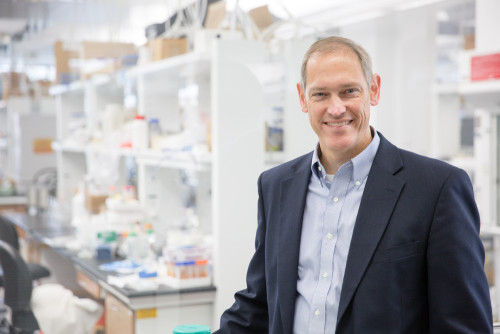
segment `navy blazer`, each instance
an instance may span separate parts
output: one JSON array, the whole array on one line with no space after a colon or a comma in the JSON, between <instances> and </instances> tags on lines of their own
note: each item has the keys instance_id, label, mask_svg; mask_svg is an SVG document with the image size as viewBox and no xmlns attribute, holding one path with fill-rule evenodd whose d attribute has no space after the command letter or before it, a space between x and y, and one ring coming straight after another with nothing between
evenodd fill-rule
<instances>
[{"instance_id":1,"label":"navy blazer","mask_svg":"<svg viewBox=\"0 0 500 334\"><path fill-rule=\"evenodd\" d=\"M379 133L381 141L367 180L353 232L340 299L336 334L395 333L401 334L416 333L492 333L492 313L488 284L484 272L484 249L479 236L479 217L469 177L464 171L443 162L398 149ZM262 173L259 179L258 225L255 244L256 250L248 268L246 289L235 294L235 304L222 315L219 334L287 334L293 332L294 313L302 221L311 171L312 152L294 160Z\"/></svg>"}]
</instances>

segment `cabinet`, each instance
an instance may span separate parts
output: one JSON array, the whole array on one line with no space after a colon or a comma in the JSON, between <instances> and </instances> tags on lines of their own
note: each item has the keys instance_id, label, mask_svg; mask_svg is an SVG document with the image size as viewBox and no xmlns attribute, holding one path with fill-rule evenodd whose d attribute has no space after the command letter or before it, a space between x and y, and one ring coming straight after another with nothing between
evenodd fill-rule
<instances>
[{"instance_id":1,"label":"cabinet","mask_svg":"<svg viewBox=\"0 0 500 334\"><path fill-rule=\"evenodd\" d=\"M432 129L435 156L446 160L466 170L471 177L474 186L475 196L481 219L481 237L485 246L486 258L485 268L490 286L493 311L493 318L496 323L500 320L500 293L498 289L500 285L500 231L499 212L500 188L498 184L498 178L500 174L500 130L500 108L500 80L481 81L471 82L467 77L463 77L456 83L435 85L434 90ZM470 57L477 53L473 51L466 51L462 54L464 60L461 64L462 72L470 66Z\"/></svg>"},{"instance_id":2,"label":"cabinet","mask_svg":"<svg viewBox=\"0 0 500 334\"><path fill-rule=\"evenodd\" d=\"M255 73L255 68L270 58L265 45L259 41L214 39L207 54L189 53L134 68L108 78L97 78L64 86L54 87L51 92L57 98L57 143L53 145L57 153L57 165L59 173L58 199L68 205L77 186L89 173L94 156L106 157L111 164L115 184L123 184L127 179L127 165L132 162L136 169L138 199L147 212L157 210L156 233L164 233L170 227L178 225L186 218L186 208L193 204L200 229L213 240L213 282L217 289L215 318L232 303L234 292L242 288L248 262L253 252L253 243L256 227L257 191L256 182L258 175L264 168L264 126L263 122L264 98L263 89ZM166 135L163 150L122 148L103 131L102 112L110 104L136 108L136 112L148 119L157 118Z\"/></svg>"},{"instance_id":3,"label":"cabinet","mask_svg":"<svg viewBox=\"0 0 500 334\"><path fill-rule=\"evenodd\" d=\"M134 334L134 312L128 308L116 298L111 295L112 294L107 294L105 298L105 311L106 333Z\"/></svg>"}]
</instances>

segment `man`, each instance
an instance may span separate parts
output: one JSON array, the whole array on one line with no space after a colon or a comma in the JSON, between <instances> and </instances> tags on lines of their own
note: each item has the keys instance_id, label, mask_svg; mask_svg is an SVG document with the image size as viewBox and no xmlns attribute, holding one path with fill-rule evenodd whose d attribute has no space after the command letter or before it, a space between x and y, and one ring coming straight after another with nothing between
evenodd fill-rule
<instances>
[{"instance_id":1,"label":"man","mask_svg":"<svg viewBox=\"0 0 500 334\"><path fill-rule=\"evenodd\" d=\"M389 333L492 333L492 314L488 286L483 269L484 251L479 235L479 218L470 181L466 173L443 162L420 156L397 148L369 125L370 107L379 104L381 77L372 73L370 57L365 50L350 40L338 37L329 37L313 44L304 57L302 68L302 82L297 84L301 108L308 116L319 142L313 152L265 172L259 178L258 226L256 238L256 250L248 269L246 289L236 293L234 305L222 315L219 334L293 333L297 334L330 333L342 334Z\"/></svg>"}]
</instances>

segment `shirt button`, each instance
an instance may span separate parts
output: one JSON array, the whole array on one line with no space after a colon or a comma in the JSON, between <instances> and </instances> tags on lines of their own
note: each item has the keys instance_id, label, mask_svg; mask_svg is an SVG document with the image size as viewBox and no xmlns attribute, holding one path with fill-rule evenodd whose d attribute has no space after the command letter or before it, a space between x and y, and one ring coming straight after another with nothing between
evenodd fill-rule
<instances>
[{"instance_id":1,"label":"shirt button","mask_svg":"<svg viewBox=\"0 0 500 334\"><path fill-rule=\"evenodd\" d=\"M329 240L333 239L333 234L332 233L328 233L327 236L327 237Z\"/></svg>"},{"instance_id":2,"label":"shirt button","mask_svg":"<svg viewBox=\"0 0 500 334\"><path fill-rule=\"evenodd\" d=\"M328 273L326 272L323 273L323 278L327 278L328 277Z\"/></svg>"},{"instance_id":3,"label":"shirt button","mask_svg":"<svg viewBox=\"0 0 500 334\"><path fill-rule=\"evenodd\" d=\"M322 170L321 166L318 166L318 171L322 171Z\"/></svg>"},{"instance_id":4,"label":"shirt button","mask_svg":"<svg viewBox=\"0 0 500 334\"><path fill-rule=\"evenodd\" d=\"M356 186L360 186L361 184L361 182L360 181L356 181L355 185L356 183Z\"/></svg>"},{"instance_id":5,"label":"shirt button","mask_svg":"<svg viewBox=\"0 0 500 334\"><path fill-rule=\"evenodd\" d=\"M333 202L337 203L339 201L338 197L334 197L333 200Z\"/></svg>"},{"instance_id":6,"label":"shirt button","mask_svg":"<svg viewBox=\"0 0 500 334\"><path fill-rule=\"evenodd\" d=\"M319 315L321 314L319 310L316 310L314 314L317 316L321 316Z\"/></svg>"}]
</instances>

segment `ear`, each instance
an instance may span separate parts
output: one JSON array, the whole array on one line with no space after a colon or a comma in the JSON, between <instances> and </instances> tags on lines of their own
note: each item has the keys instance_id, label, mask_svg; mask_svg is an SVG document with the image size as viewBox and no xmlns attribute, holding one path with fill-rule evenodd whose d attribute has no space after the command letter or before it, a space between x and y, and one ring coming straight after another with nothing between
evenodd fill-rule
<instances>
[{"instance_id":1,"label":"ear","mask_svg":"<svg viewBox=\"0 0 500 334\"><path fill-rule=\"evenodd\" d=\"M379 102L380 97L381 79L379 75L375 73L372 77L370 89L370 103L372 106L376 106Z\"/></svg>"},{"instance_id":2,"label":"ear","mask_svg":"<svg viewBox=\"0 0 500 334\"><path fill-rule=\"evenodd\" d=\"M300 104L302 112L307 113L308 111L307 106L307 102L305 94L305 91L301 82L298 82L297 85L297 89L299 97Z\"/></svg>"}]
</instances>

